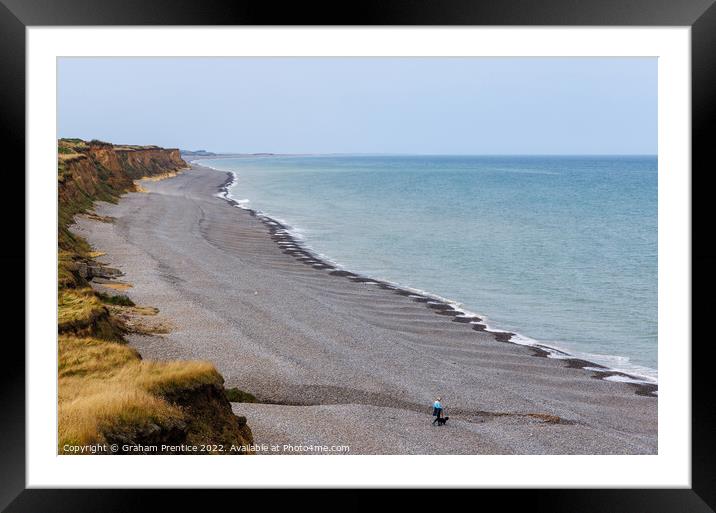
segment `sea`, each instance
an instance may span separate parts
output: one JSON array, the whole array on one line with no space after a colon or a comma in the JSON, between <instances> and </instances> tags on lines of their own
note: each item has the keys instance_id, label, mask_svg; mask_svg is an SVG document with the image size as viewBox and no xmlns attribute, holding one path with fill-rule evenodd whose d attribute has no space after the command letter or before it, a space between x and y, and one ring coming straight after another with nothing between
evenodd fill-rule
<instances>
[{"instance_id":1,"label":"sea","mask_svg":"<svg viewBox=\"0 0 716 513\"><path fill-rule=\"evenodd\" d=\"M442 297L483 318L491 329L515 332L517 343L545 345L577 357L654 382L657 378L657 156L470 156L396 155L270 155L198 160L199 164L236 175L228 195L242 206L262 213L287 225L294 236L315 253L347 270Z\"/></svg>"}]
</instances>

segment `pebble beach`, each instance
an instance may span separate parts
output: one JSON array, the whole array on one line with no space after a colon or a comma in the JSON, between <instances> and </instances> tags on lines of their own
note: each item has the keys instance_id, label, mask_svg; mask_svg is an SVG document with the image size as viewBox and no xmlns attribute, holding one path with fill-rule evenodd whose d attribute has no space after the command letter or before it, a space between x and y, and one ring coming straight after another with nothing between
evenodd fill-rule
<instances>
[{"instance_id":1,"label":"pebble beach","mask_svg":"<svg viewBox=\"0 0 716 513\"><path fill-rule=\"evenodd\" d=\"M225 378L226 387L237 387L256 396L257 403L232 403L235 414L245 416L257 443L329 448L328 452L346 454L657 454L657 398L653 387L605 378L611 374L590 369L590 362L549 357L537 348L511 343L508 335L486 331L478 318L466 318L448 305L386 283L337 269L307 253L281 232L281 226L221 197L231 176L193 163L190 169L172 178L141 182L141 192L126 194L117 204L97 203L95 214L115 218L113 223L81 216L72 229L105 254L99 260L123 273L119 280L132 285L124 291L136 304L157 307L170 332L159 336L131 335L129 340L142 356L156 360L195 359L211 361ZM431 403L440 395L450 419L445 426L432 426ZM296 454L323 452L308 450Z\"/></svg>"}]
</instances>

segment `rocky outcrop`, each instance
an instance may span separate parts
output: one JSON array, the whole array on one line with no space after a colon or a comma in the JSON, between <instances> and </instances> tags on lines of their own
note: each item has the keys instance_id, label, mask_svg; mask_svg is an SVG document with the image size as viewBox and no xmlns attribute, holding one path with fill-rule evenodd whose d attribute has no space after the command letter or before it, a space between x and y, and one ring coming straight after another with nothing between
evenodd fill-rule
<instances>
[{"instance_id":1,"label":"rocky outcrop","mask_svg":"<svg viewBox=\"0 0 716 513\"><path fill-rule=\"evenodd\" d=\"M76 263L76 269L79 275L84 279L88 281L92 280L93 278L114 279L124 275L120 270L99 264L93 264L90 262L81 261Z\"/></svg>"}]
</instances>

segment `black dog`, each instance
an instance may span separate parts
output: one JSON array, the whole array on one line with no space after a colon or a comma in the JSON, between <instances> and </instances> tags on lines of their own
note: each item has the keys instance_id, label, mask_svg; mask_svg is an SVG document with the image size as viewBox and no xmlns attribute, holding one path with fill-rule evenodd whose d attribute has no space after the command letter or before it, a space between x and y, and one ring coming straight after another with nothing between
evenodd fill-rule
<instances>
[{"instance_id":1,"label":"black dog","mask_svg":"<svg viewBox=\"0 0 716 513\"><path fill-rule=\"evenodd\" d=\"M448 420L449 420L449 416L444 416L446 417L441 417L437 419L437 424L440 425L445 425Z\"/></svg>"}]
</instances>

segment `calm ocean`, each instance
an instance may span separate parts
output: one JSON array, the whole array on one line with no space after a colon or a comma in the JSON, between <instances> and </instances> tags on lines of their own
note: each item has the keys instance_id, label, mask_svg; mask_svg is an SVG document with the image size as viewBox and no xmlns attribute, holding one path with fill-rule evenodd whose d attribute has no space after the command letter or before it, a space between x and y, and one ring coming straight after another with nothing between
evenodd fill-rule
<instances>
[{"instance_id":1,"label":"calm ocean","mask_svg":"<svg viewBox=\"0 0 716 513\"><path fill-rule=\"evenodd\" d=\"M535 340L608 367L657 378L657 157L527 156L341 156L327 155L236 158L204 160L202 164L238 175L230 196L245 205L284 222L309 248L349 270L433 293L455 301L484 318L490 327L518 332L524 341Z\"/></svg>"}]
</instances>

